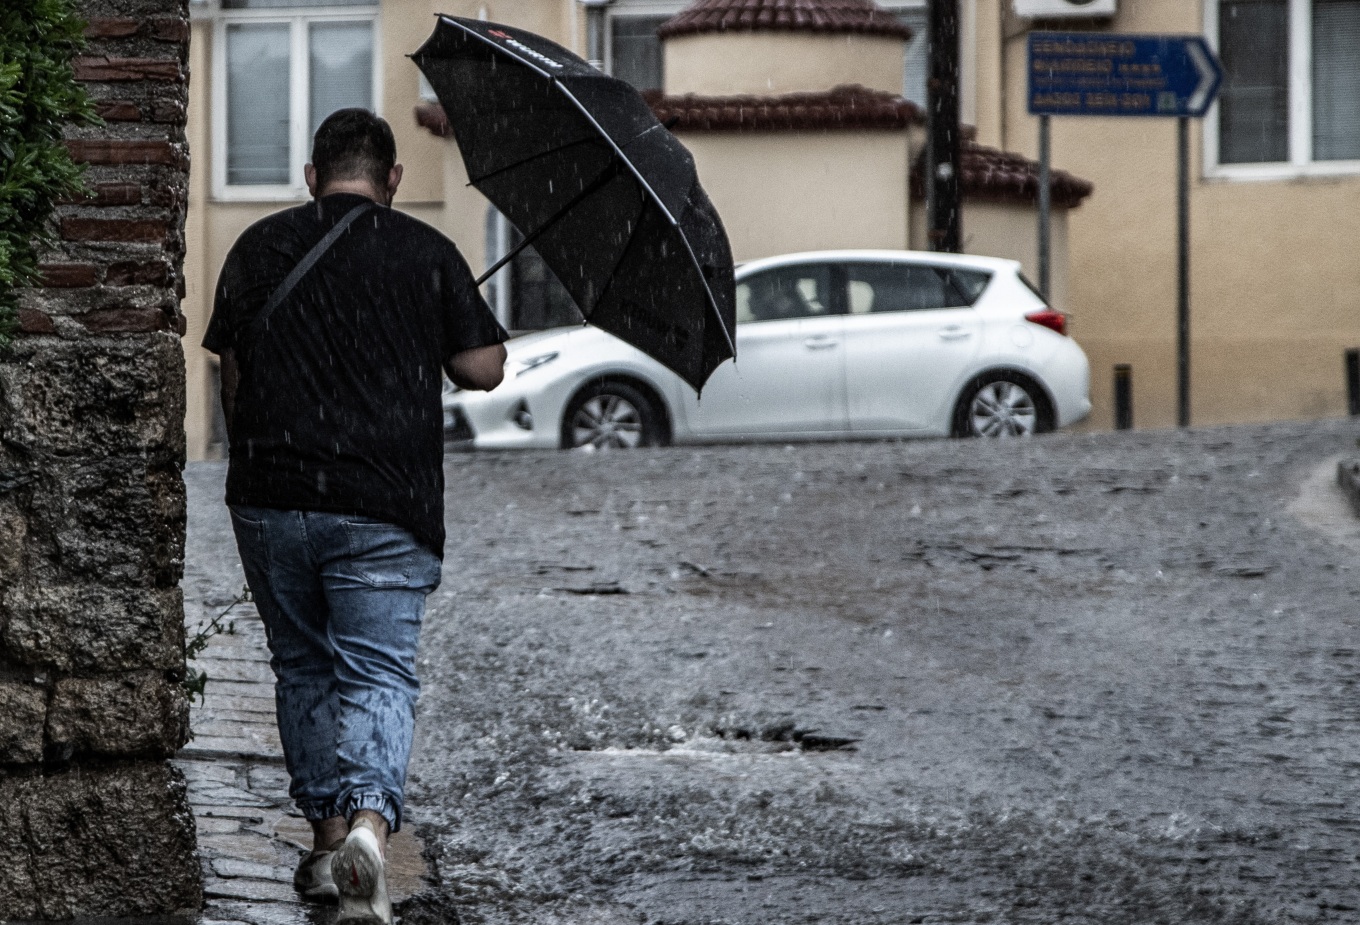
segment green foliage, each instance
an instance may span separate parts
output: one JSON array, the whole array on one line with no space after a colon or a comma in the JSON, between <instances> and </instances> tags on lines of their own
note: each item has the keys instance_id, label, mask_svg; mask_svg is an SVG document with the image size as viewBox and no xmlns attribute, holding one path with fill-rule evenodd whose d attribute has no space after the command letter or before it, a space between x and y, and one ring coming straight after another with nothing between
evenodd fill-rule
<instances>
[{"instance_id":1,"label":"green foliage","mask_svg":"<svg viewBox=\"0 0 1360 925\"><path fill-rule=\"evenodd\" d=\"M187 661L196 659L207 647L213 637L223 633L230 635L235 632L234 622L229 622L225 619L238 605L253 601L253 596L248 586L243 588L242 594L222 611L207 622L200 621L186 640L186 677L183 684L190 702L202 702L209 679L207 672L188 665Z\"/></svg>"},{"instance_id":2,"label":"green foliage","mask_svg":"<svg viewBox=\"0 0 1360 925\"><path fill-rule=\"evenodd\" d=\"M73 162L61 141L62 124L70 122L96 123L89 97L75 79L69 59L83 46L83 22L73 14L69 0L28 0L0 5L0 346L7 344L17 325L15 287L35 283L37 252L50 243L45 224L57 201L82 191L81 168Z\"/></svg>"}]
</instances>

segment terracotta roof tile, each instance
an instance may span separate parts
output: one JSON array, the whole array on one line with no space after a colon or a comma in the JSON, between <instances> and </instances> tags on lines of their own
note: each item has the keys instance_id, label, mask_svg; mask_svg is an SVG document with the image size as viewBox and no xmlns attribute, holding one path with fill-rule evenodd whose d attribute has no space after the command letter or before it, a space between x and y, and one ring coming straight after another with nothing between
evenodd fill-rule
<instances>
[{"instance_id":1,"label":"terracotta roof tile","mask_svg":"<svg viewBox=\"0 0 1360 925\"><path fill-rule=\"evenodd\" d=\"M991 202L1038 203L1040 164L1022 155L964 141L961 153L961 178L963 193L968 198ZM1068 172L1054 169L1051 173L1050 187L1053 206L1073 208L1093 192L1093 184ZM911 194L914 199L925 201L924 151L911 172Z\"/></svg>"},{"instance_id":2,"label":"terracotta roof tile","mask_svg":"<svg viewBox=\"0 0 1360 925\"><path fill-rule=\"evenodd\" d=\"M890 12L879 7L871 0L699 0L662 25L657 34L664 39L675 36L732 31L791 31L837 33L856 33L891 36L910 39L913 32Z\"/></svg>"},{"instance_id":3,"label":"terracotta roof tile","mask_svg":"<svg viewBox=\"0 0 1360 925\"><path fill-rule=\"evenodd\" d=\"M923 121L923 113L915 104L891 93L853 85L837 87L827 92L798 93L767 97L751 96L666 96L657 90L642 94L660 121L667 123L674 119L674 128L683 131L728 131L895 130Z\"/></svg>"},{"instance_id":4,"label":"terracotta roof tile","mask_svg":"<svg viewBox=\"0 0 1360 925\"><path fill-rule=\"evenodd\" d=\"M658 90L643 94L660 121L675 119L674 128L684 131L731 131L893 130L924 121L922 112L913 103L885 92L850 86L823 93L804 93L773 97L735 96L724 97L664 96ZM986 147L966 139L961 154L963 195L975 200L1032 204L1037 202L1039 164L1019 154ZM1064 170L1051 170L1052 204L1072 209L1093 192L1093 184ZM415 110L416 123L441 137L451 137L448 120L440 104L423 102ZM919 202L925 199L923 153L911 171L911 196ZM965 139L973 134L971 127L965 127Z\"/></svg>"}]
</instances>

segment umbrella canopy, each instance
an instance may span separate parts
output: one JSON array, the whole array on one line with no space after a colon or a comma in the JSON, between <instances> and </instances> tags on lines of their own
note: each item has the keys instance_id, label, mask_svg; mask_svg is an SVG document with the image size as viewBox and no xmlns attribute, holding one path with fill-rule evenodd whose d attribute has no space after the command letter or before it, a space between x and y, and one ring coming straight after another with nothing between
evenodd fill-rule
<instances>
[{"instance_id":1,"label":"umbrella canopy","mask_svg":"<svg viewBox=\"0 0 1360 925\"><path fill-rule=\"evenodd\" d=\"M692 156L658 120L630 84L604 75L559 45L533 33L490 22L441 15L434 33L412 57L426 76L442 103L471 181L531 242L589 321L652 356L698 390L720 363L734 355L735 298L731 249L716 210L699 184Z\"/></svg>"}]
</instances>

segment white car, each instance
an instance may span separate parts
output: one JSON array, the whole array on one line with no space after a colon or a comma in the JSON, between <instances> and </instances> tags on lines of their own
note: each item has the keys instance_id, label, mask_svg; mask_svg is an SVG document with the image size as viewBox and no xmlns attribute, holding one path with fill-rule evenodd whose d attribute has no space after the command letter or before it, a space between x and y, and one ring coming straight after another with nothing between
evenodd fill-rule
<instances>
[{"instance_id":1,"label":"white car","mask_svg":"<svg viewBox=\"0 0 1360 925\"><path fill-rule=\"evenodd\" d=\"M749 262L737 268L737 360L721 364L699 396L674 373L612 335L588 326L552 329L509 340L505 382L491 393L464 392L447 385L444 401L446 435L479 448L623 448L674 443L922 436L1025 436L1073 424L1089 414L1089 365L1083 350L1065 334L1066 316L1049 309L1011 260L919 252L861 250L791 254Z\"/></svg>"}]
</instances>

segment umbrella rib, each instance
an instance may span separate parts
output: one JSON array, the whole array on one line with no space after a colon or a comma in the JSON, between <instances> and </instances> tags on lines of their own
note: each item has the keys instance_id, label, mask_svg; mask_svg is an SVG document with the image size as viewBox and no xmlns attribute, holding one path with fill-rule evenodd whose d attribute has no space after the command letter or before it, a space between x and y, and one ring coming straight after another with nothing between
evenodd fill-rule
<instances>
[{"instance_id":1,"label":"umbrella rib","mask_svg":"<svg viewBox=\"0 0 1360 925\"><path fill-rule=\"evenodd\" d=\"M638 237L637 230L640 225L647 206L645 198L634 221L634 230L615 263L608 276L604 287L595 299L595 306L599 305L612 287L617 275L618 270L631 251Z\"/></svg>"},{"instance_id":2,"label":"umbrella rib","mask_svg":"<svg viewBox=\"0 0 1360 925\"><path fill-rule=\"evenodd\" d=\"M687 237L683 233L679 237L689 253L694 264L699 271L699 277L705 289L709 305L731 351L734 359L736 354L736 347L732 336L719 310L706 276L695 252Z\"/></svg>"},{"instance_id":3,"label":"umbrella rib","mask_svg":"<svg viewBox=\"0 0 1360 925\"><path fill-rule=\"evenodd\" d=\"M537 153L511 164L496 169L469 181L469 185L473 185L487 181L509 171L525 165L537 159L561 152L580 145L598 142L597 138L587 137Z\"/></svg>"},{"instance_id":4,"label":"umbrella rib","mask_svg":"<svg viewBox=\"0 0 1360 925\"><path fill-rule=\"evenodd\" d=\"M480 286L514 258L544 234L571 211L574 207L617 177L619 172L617 158L613 158L605 170L545 222L526 236L522 241L499 260L476 281L475 285Z\"/></svg>"}]
</instances>

